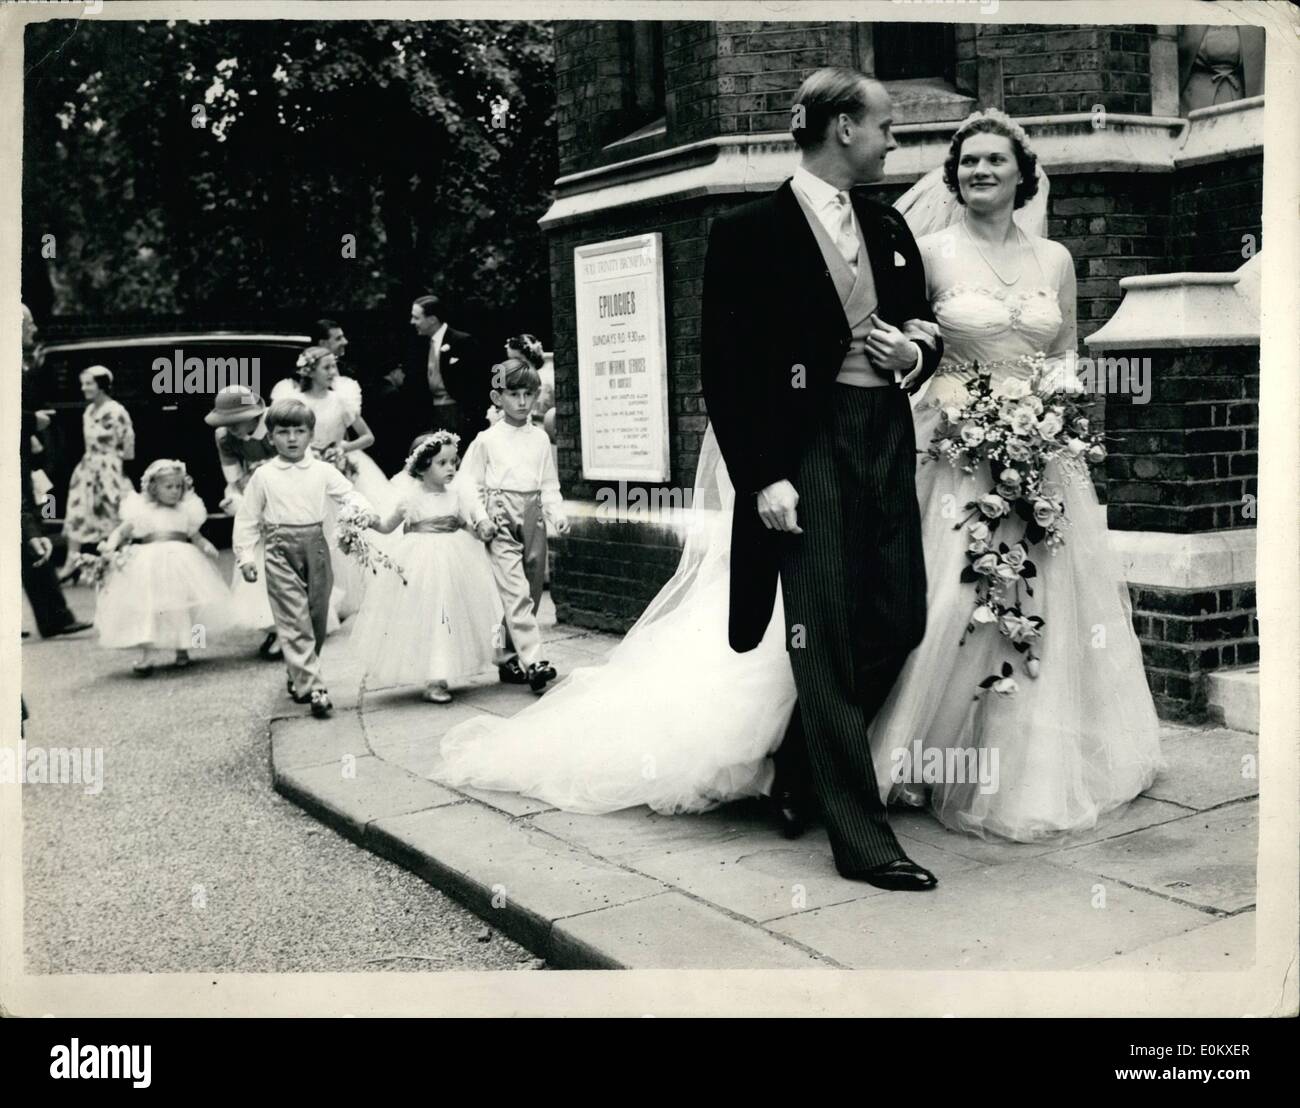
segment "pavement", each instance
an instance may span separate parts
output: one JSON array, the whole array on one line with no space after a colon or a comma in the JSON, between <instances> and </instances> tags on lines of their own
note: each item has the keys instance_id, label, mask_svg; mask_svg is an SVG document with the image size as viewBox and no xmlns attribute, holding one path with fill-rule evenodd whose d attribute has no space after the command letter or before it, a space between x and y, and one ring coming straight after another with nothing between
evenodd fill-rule
<instances>
[{"instance_id":1,"label":"pavement","mask_svg":"<svg viewBox=\"0 0 1300 1108\"><path fill-rule=\"evenodd\" d=\"M31 716L26 728L27 751L74 746L102 750L102 791L88 794L81 783L22 785L24 962L31 974L259 972L342 972L539 969L537 957L431 885L338 837L271 789L268 732L272 715L294 708L284 696L283 666L256 657L260 634L230 634L215 638L186 672L160 666L148 680L130 674L134 652L101 649L91 632L48 640L32 637L22 644L22 685ZM92 590L77 587L66 592L73 610L87 619L95 610Z\"/></svg>"},{"instance_id":2,"label":"pavement","mask_svg":"<svg viewBox=\"0 0 1300 1108\"><path fill-rule=\"evenodd\" d=\"M794 842L779 837L759 805L739 802L702 815L665 817L641 808L600 816L573 815L517 794L447 788L426 778L437 767L439 738L448 727L480 712L507 717L533 701L527 688L501 686L493 673L458 691L450 706L427 705L416 687L368 689L342 635L328 646L325 665L337 712L324 722L289 707L270 725L274 788L350 841L395 863L446 893L554 968L733 969L804 968L1232 971L1253 966L1258 815L1255 735L1215 726L1164 725L1161 735L1168 768L1146 793L1086 835L1032 844L989 841L948 831L924 811L899 811L891 820L908 854L940 876L939 889L925 894L889 893L837 876L824 831L816 827ZM617 637L556 624L548 596L542 611L549 659L563 672L600 662Z\"/></svg>"}]
</instances>

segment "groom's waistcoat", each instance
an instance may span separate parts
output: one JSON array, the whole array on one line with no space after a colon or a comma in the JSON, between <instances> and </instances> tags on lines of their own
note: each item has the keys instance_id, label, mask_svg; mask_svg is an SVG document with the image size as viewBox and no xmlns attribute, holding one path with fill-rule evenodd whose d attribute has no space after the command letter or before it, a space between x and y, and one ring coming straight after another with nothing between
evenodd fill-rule
<instances>
[{"instance_id":1,"label":"groom's waistcoat","mask_svg":"<svg viewBox=\"0 0 1300 1108\"><path fill-rule=\"evenodd\" d=\"M865 351L866 338L872 327L870 316L879 307L874 277L863 236L860 232L855 274L843 257L819 218L811 211L796 190L794 194L816 240L844 310L850 330L850 343L835 380L839 383L863 387L883 387L892 383L872 366Z\"/></svg>"}]
</instances>

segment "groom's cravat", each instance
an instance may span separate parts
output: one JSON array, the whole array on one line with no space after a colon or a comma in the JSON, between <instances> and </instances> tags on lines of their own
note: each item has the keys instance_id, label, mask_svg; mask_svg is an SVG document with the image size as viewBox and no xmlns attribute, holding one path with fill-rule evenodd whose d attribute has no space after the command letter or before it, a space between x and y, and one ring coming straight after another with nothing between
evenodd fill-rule
<instances>
[{"instance_id":1,"label":"groom's cravat","mask_svg":"<svg viewBox=\"0 0 1300 1108\"><path fill-rule=\"evenodd\" d=\"M835 194L834 202L837 212L834 235L835 247L856 276L859 248L859 240L854 224L853 211L848 192L840 191Z\"/></svg>"}]
</instances>

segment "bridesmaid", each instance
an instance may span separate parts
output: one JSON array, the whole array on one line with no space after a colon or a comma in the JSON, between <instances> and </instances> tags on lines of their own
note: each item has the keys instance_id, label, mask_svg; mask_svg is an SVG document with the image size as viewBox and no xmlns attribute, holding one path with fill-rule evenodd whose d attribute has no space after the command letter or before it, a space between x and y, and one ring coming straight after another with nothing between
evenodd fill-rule
<instances>
[{"instance_id":1,"label":"bridesmaid","mask_svg":"<svg viewBox=\"0 0 1300 1108\"><path fill-rule=\"evenodd\" d=\"M79 377L82 393L88 403L83 415L84 454L71 475L65 525L68 551L65 565L59 576L64 582L74 574L73 566L84 545L103 542L118 526L120 504L123 496L134 491L123 470L123 462L134 459L135 442L132 421L126 409L112 397L113 374L107 367L96 365L84 370Z\"/></svg>"}]
</instances>

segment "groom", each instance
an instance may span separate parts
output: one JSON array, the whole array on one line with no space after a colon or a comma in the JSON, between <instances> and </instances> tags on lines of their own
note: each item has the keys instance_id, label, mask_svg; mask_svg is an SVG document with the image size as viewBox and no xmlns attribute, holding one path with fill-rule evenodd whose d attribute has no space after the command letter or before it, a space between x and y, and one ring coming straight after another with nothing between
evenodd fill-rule
<instances>
[{"instance_id":1,"label":"groom","mask_svg":"<svg viewBox=\"0 0 1300 1108\"><path fill-rule=\"evenodd\" d=\"M789 826L810 791L819 803L840 874L891 890L933 889L937 878L905 857L888 823L868 743L868 727L924 629L926 585L915 484L915 445L908 398L935 371L943 345L916 322L932 320L919 250L901 215L852 189L882 177L885 155L897 146L890 133L890 101L882 86L850 68L824 68L807 77L792 106L792 131L801 151L801 166L774 192L716 218L710 231L703 287L701 372L708 412L737 493L731 547L730 644L739 652L757 647L771 618L779 576L799 707L778 755L775 794Z\"/></svg>"}]
</instances>

